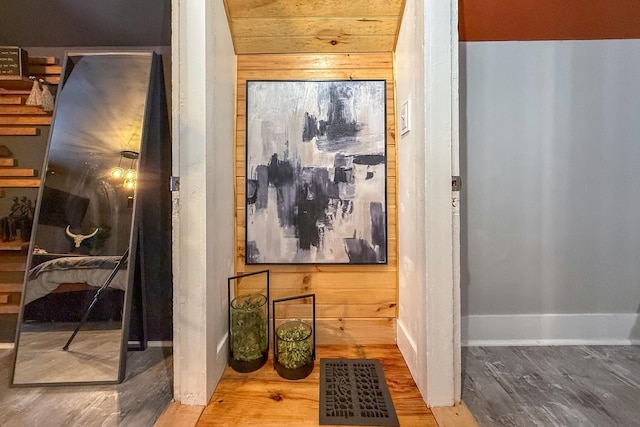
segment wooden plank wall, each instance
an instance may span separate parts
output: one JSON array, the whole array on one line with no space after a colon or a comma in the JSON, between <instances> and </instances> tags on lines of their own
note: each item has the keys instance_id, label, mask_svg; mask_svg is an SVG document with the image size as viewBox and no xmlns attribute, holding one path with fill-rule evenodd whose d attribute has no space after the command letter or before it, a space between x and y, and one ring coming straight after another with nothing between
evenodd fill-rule
<instances>
[{"instance_id":1,"label":"wooden plank wall","mask_svg":"<svg viewBox=\"0 0 640 427\"><path fill-rule=\"evenodd\" d=\"M317 323L317 339L319 344L395 344L398 288L397 247L395 94L392 52L371 54L303 54L237 55L236 175L235 180L236 208L236 270L237 274L269 269L271 276L271 299L310 293L316 293ZM327 265L270 265L251 266L245 265L245 133L246 80L334 80L338 79L385 79L387 83L387 156L388 264L371 266ZM279 316L287 317L302 316L309 312L309 305L289 305ZM263 289L256 280L238 281L242 293Z\"/></svg>"}]
</instances>

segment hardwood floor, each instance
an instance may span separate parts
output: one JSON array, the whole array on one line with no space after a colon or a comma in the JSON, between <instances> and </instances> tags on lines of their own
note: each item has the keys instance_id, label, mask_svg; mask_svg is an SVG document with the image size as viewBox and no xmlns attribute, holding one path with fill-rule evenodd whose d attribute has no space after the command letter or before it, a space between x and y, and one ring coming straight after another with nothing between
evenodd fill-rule
<instances>
[{"instance_id":1,"label":"hardwood floor","mask_svg":"<svg viewBox=\"0 0 640 427\"><path fill-rule=\"evenodd\" d=\"M475 417L480 426L534 426L629 427L640 426L640 346L558 346L554 347L469 347L462 350L463 371L462 386L462 398Z\"/></svg>"},{"instance_id":2,"label":"hardwood floor","mask_svg":"<svg viewBox=\"0 0 640 427\"><path fill-rule=\"evenodd\" d=\"M399 421L402 427L437 427L434 416L424 402L413 380L398 348L394 345L336 346L327 345L318 347L316 364L312 373L305 379L293 381L282 379L273 368L271 359L259 370L245 374L238 373L227 367L220 382L207 406L198 420L197 426L244 426L276 427L287 426L303 427L319 425L319 398L320 358L363 358L380 359Z\"/></svg>"},{"instance_id":3,"label":"hardwood floor","mask_svg":"<svg viewBox=\"0 0 640 427\"><path fill-rule=\"evenodd\" d=\"M45 426L49 427L86 426L130 426L135 427L152 426L172 399L172 360L171 349L154 347L142 352L128 352L126 378L123 383L116 385L86 386L16 387L8 387L12 358L12 349L0 349L0 425L11 427Z\"/></svg>"}]
</instances>

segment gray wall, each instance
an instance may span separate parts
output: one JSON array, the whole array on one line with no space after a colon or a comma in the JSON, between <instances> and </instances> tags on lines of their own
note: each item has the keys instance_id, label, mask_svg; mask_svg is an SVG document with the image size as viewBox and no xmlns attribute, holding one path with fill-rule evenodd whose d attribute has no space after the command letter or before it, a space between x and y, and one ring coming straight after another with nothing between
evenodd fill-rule
<instances>
[{"instance_id":1,"label":"gray wall","mask_svg":"<svg viewBox=\"0 0 640 427\"><path fill-rule=\"evenodd\" d=\"M0 0L0 45L33 46L170 46L171 30L171 0L165 0L23 0Z\"/></svg>"},{"instance_id":2,"label":"gray wall","mask_svg":"<svg viewBox=\"0 0 640 427\"><path fill-rule=\"evenodd\" d=\"M640 303L640 96L640 40L570 41L461 43L461 147L464 178L462 259L463 315L486 315L546 313L637 313Z\"/></svg>"}]
</instances>

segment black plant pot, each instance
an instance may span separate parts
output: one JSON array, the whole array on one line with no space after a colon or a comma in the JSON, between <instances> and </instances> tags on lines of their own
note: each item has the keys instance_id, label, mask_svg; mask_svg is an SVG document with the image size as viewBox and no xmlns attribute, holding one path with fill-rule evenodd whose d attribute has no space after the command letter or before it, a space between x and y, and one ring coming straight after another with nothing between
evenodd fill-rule
<instances>
[{"instance_id":1,"label":"black plant pot","mask_svg":"<svg viewBox=\"0 0 640 427\"><path fill-rule=\"evenodd\" d=\"M230 346L229 363L235 371L247 373L258 369L267 362L269 346L268 341L267 300L263 294L246 294L237 297L231 301L230 308L231 313L230 320Z\"/></svg>"},{"instance_id":2,"label":"black plant pot","mask_svg":"<svg viewBox=\"0 0 640 427\"><path fill-rule=\"evenodd\" d=\"M299 319L291 319L281 324L276 330L274 342L275 348L274 366L279 375L285 379L294 380L305 378L312 372L314 363L314 354L313 339L312 335L313 329L311 325L304 321Z\"/></svg>"},{"instance_id":3,"label":"black plant pot","mask_svg":"<svg viewBox=\"0 0 640 427\"><path fill-rule=\"evenodd\" d=\"M265 350L260 358L248 361L233 359L233 354L230 362L230 366L236 371L242 373L246 373L254 371L260 368L265 364L268 359L268 350Z\"/></svg>"},{"instance_id":4,"label":"black plant pot","mask_svg":"<svg viewBox=\"0 0 640 427\"><path fill-rule=\"evenodd\" d=\"M313 371L314 365L314 360L307 364L297 368L287 368L282 365L276 361L274 361L275 368L278 374L283 378L290 380L295 380L302 379L306 377Z\"/></svg>"}]
</instances>

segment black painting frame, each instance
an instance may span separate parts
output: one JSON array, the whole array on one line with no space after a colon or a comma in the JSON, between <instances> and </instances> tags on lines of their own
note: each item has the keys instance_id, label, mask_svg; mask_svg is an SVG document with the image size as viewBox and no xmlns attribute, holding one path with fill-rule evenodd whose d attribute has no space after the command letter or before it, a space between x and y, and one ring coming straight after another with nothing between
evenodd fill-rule
<instances>
[{"instance_id":1,"label":"black painting frame","mask_svg":"<svg viewBox=\"0 0 640 427\"><path fill-rule=\"evenodd\" d=\"M282 264L308 265L333 264L386 265L388 261L387 176L387 80L246 80L245 173L245 263L249 265Z\"/></svg>"}]
</instances>

